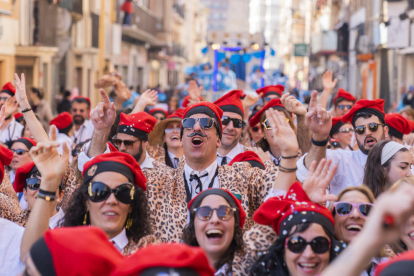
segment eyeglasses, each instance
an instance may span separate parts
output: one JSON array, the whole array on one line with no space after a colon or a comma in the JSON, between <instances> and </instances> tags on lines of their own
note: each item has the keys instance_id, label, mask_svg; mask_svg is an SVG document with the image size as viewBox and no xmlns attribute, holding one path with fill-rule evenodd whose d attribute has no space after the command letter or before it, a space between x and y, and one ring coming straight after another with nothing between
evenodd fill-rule
<instances>
[{"instance_id":1,"label":"eyeglasses","mask_svg":"<svg viewBox=\"0 0 414 276\"><path fill-rule=\"evenodd\" d=\"M30 152L28 150L20 149L12 149L12 152L15 153L20 156L26 153L26 152Z\"/></svg>"},{"instance_id":2,"label":"eyeglasses","mask_svg":"<svg viewBox=\"0 0 414 276\"><path fill-rule=\"evenodd\" d=\"M116 136L112 137L112 140L116 147L119 148L121 147L122 143L124 144L127 149L128 149L132 148L133 144L141 140L138 140L140 139L134 141L128 140L123 140L116 138Z\"/></svg>"},{"instance_id":3,"label":"eyeglasses","mask_svg":"<svg viewBox=\"0 0 414 276\"><path fill-rule=\"evenodd\" d=\"M40 188L40 184L41 180L37 178L27 178L26 181L26 186L31 190L38 190Z\"/></svg>"},{"instance_id":4,"label":"eyeglasses","mask_svg":"<svg viewBox=\"0 0 414 276\"><path fill-rule=\"evenodd\" d=\"M252 132L258 132L260 129L260 127L251 127Z\"/></svg>"},{"instance_id":5,"label":"eyeglasses","mask_svg":"<svg viewBox=\"0 0 414 276\"><path fill-rule=\"evenodd\" d=\"M16 122L21 123L24 119L23 115L22 117L20 117L14 120L16 120Z\"/></svg>"},{"instance_id":6,"label":"eyeglasses","mask_svg":"<svg viewBox=\"0 0 414 276\"><path fill-rule=\"evenodd\" d=\"M350 215L355 207L358 208L359 213L363 216L366 217L368 216L370 211L373 207L375 205L368 203L359 203L341 202L337 202L333 204L336 214L337 214L341 216L346 216Z\"/></svg>"},{"instance_id":7,"label":"eyeglasses","mask_svg":"<svg viewBox=\"0 0 414 276\"><path fill-rule=\"evenodd\" d=\"M244 124L244 121L240 119L233 118L225 116L223 116L221 121L222 123L222 125L228 125L230 122L231 121L233 122L233 126L236 128L242 128Z\"/></svg>"},{"instance_id":8,"label":"eyeglasses","mask_svg":"<svg viewBox=\"0 0 414 276\"><path fill-rule=\"evenodd\" d=\"M267 118L262 124L266 130L270 130L273 128L269 125L271 124L269 122ZM290 119L285 117L283 117L289 124L290 120Z\"/></svg>"},{"instance_id":9,"label":"eyeglasses","mask_svg":"<svg viewBox=\"0 0 414 276\"><path fill-rule=\"evenodd\" d=\"M88 197L90 201L95 202L101 202L109 198L110 194L113 193L116 199L121 202L125 204L130 204L134 198L135 188L131 183L124 183L118 186L114 189L112 189L103 182L90 182L88 189Z\"/></svg>"},{"instance_id":10,"label":"eyeglasses","mask_svg":"<svg viewBox=\"0 0 414 276\"><path fill-rule=\"evenodd\" d=\"M182 120L182 125L184 129L193 129L193 128L198 121L199 123L201 128L205 129L209 129L212 128L215 122L216 121L212 118L186 118Z\"/></svg>"},{"instance_id":11,"label":"eyeglasses","mask_svg":"<svg viewBox=\"0 0 414 276\"><path fill-rule=\"evenodd\" d=\"M365 126L361 126L355 127L355 133L361 135L365 133L365 128L366 130L367 126L370 132L375 132L377 131L379 126L385 126L382 124L372 123Z\"/></svg>"},{"instance_id":12,"label":"eyeglasses","mask_svg":"<svg viewBox=\"0 0 414 276\"><path fill-rule=\"evenodd\" d=\"M336 106L341 110L344 110L345 108L345 106L348 110L352 108L352 105L340 105Z\"/></svg>"},{"instance_id":13,"label":"eyeglasses","mask_svg":"<svg viewBox=\"0 0 414 276\"><path fill-rule=\"evenodd\" d=\"M272 100L272 99L276 99L281 98L277 96L274 98L268 97L264 97L263 100L264 102L268 102Z\"/></svg>"},{"instance_id":14,"label":"eyeglasses","mask_svg":"<svg viewBox=\"0 0 414 276\"><path fill-rule=\"evenodd\" d=\"M347 133L354 132L354 129L352 128L343 128L345 129L341 129L340 128L339 133Z\"/></svg>"},{"instance_id":15,"label":"eyeglasses","mask_svg":"<svg viewBox=\"0 0 414 276\"><path fill-rule=\"evenodd\" d=\"M165 128L164 131L166 133L171 133L175 130L178 132L180 132L180 128L178 127L167 127L169 128Z\"/></svg>"},{"instance_id":16,"label":"eyeglasses","mask_svg":"<svg viewBox=\"0 0 414 276\"><path fill-rule=\"evenodd\" d=\"M211 208L208 206L204 206L197 208L194 209L195 212L198 219L202 220L200 221L205 221L209 220L212 216L214 210L216 210L217 216L220 220L224 221L228 221L229 220L233 217L233 213L238 209L223 205L216 208Z\"/></svg>"},{"instance_id":17,"label":"eyeglasses","mask_svg":"<svg viewBox=\"0 0 414 276\"><path fill-rule=\"evenodd\" d=\"M0 101L8 101L6 100L10 97L0 97Z\"/></svg>"},{"instance_id":18,"label":"eyeglasses","mask_svg":"<svg viewBox=\"0 0 414 276\"><path fill-rule=\"evenodd\" d=\"M330 248L331 242L325 237L316 237L308 243L304 238L298 236L288 239L290 240L286 239L285 244L285 248L289 249L292 252L298 254L304 252L308 244L309 245L310 245L314 253L319 254L323 254L327 252Z\"/></svg>"},{"instance_id":19,"label":"eyeglasses","mask_svg":"<svg viewBox=\"0 0 414 276\"><path fill-rule=\"evenodd\" d=\"M75 149L71 151L73 152L71 153L73 157L79 156L77 155L82 151L80 150Z\"/></svg>"}]
</instances>

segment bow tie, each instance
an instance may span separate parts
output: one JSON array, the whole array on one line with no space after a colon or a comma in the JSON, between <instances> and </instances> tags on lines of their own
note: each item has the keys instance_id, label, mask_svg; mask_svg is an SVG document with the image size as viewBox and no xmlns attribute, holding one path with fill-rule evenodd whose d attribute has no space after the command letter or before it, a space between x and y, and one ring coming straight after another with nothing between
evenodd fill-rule
<instances>
[{"instance_id":1,"label":"bow tie","mask_svg":"<svg viewBox=\"0 0 414 276\"><path fill-rule=\"evenodd\" d=\"M191 183L193 180L197 180L197 183L198 181L196 188L195 186L195 191L197 194L201 192L203 189L202 184L200 178L202 178L208 176L208 173L205 174L201 176L199 176L195 174L190 174L189 182L190 181Z\"/></svg>"}]
</instances>

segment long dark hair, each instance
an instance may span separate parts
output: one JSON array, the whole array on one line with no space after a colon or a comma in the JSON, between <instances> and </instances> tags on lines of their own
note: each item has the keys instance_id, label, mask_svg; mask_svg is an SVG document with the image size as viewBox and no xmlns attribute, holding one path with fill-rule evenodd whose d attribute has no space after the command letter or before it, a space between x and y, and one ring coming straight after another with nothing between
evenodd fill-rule
<instances>
[{"instance_id":1,"label":"long dark hair","mask_svg":"<svg viewBox=\"0 0 414 276\"><path fill-rule=\"evenodd\" d=\"M232 241L229 247L226 252L215 265L215 269L218 270L226 264L228 265L226 273L230 273L232 270L232 263L236 252L240 252L240 254L244 254L243 230L239 227L239 223L237 219L235 219L234 233ZM192 246L199 246L196 238L194 222L195 212L192 212L190 216L190 223L184 228L182 238L185 244ZM200 201L200 203L193 207L195 208L199 207L203 201Z\"/></svg>"},{"instance_id":2,"label":"long dark hair","mask_svg":"<svg viewBox=\"0 0 414 276\"><path fill-rule=\"evenodd\" d=\"M144 236L151 234L152 231L150 219L150 212L148 202L145 193L142 189L135 187L134 199L131 204L132 210L130 216L132 220L132 224L130 228L125 230L127 237L137 243ZM73 194L72 196L64 217L60 222L60 226L66 227L77 226L82 226L87 209L86 202L88 199L87 195L88 189L88 183L83 183ZM90 217L88 214L87 219L87 224L90 225ZM124 224L126 224L126 220Z\"/></svg>"},{"instance_id":3,"label":"long dark hair","mask_svg":"<svg viewBox=\"0 0 414 276\"><path fill-rule=\"evenodd\" d=\"M256 261L252 267L251 271L251 275L256 276L289 276L290 274L288 269L285 263L285 240L297 233L302 233L308 229L312 223L307 221L306 223L298 224L289 229L288 232L291 232L294 227L293 232L286 236L280 235L275 242L269 249L267 253L263 255ZM330 255L330 263L336 256L335 247L333 243L334 239L333 233L332 233L324 227L322 226L325 232L329 238L331 242Z\"/></svg>"},{"instance_id":4,"label":"long dark hair","mask_svg":"<svg viewBox=\"0 0 414 276\"><path fill-rule=\"evenodd\" d=\"M385 186L388 181L388 173L390 169L390 165L395 155L388 160L381 166L381 161L382 153L384 146L391 141L387 140L384 140L377 143L371 150L368 156L365 168L363 183L369 187L373 193L376 199L385 189ZM408 151L408 148L403 148L397 152L404 152Z\"/></svg>"}]
</instances>

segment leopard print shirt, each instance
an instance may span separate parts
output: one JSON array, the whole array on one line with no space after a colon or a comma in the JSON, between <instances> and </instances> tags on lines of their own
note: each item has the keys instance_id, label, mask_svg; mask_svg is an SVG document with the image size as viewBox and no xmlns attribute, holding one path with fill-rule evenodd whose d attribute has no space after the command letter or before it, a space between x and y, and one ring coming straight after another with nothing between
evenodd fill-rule
<instances>
[{"instance_id":1,"label":"leopard print shirt","mask_svg":"<svg viewBox=\"0 0 414 276\"><path fill-rule=\"evenodd\" d=\"M125 256L129 256L135 253L137 250L142 249L149 245L156 244L160 243L160 240L156 237L153 235L146 235L140 239L138 243L135 242L131 239L129 239L128 243L124 249L123 251L123 255Z\"/></svg>"},{"instance_id":2,"label":"leopard print shirt","mask_svg":"<svg viewBox=\"0 0 414 276\"><path fill-rule=\"evenodd\" d=\"M75 190L81 185L82 181L81 173L80 173L76 167L75 170L72 166L68 166L63 177L63 183L64 195L60 204L57 205L63 209L64 213L68 207L70 200L71 197ZM75 172L77 171L78 173Z\"/></svg>"},{"instance_id":3,"label":"leopard print shirt","mask_svg":"<svg viewBox=\"0 0 414 276\"><path fill-rule=\"evenodd\" d=\"M165 155L166 153L164 148L163 145L159 145L153 146L148 145L146 149L148 154L154 159L159 162L165 164L166 164Z\"/></svg>"},{"instance_id":4,"label":"leopard print shirt","mask_svg":"<svg viewBox=\"0 0 414 276\"><path fill-rule=\"evenodd\" d=\"M22 226L25 226L28 220L29 215L31 211L27 209L25 210L21 210L18 197L16 193L13 188L8 175L6 173L0 186L0 217L9 220L18 224Z\"/></svg>"}]
</instances>

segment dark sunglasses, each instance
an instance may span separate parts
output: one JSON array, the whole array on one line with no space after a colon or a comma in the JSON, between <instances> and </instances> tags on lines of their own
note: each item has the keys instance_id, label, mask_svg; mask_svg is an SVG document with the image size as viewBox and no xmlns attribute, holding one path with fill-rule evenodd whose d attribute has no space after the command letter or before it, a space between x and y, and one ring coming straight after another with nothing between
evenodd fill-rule
<instances>
[{"instance_id":1,"label":"dark sunglasses","mask_svg":"<svg viewBox=\"0 0 414 276\"><path fill-rule=\"evenodd\" d=\"M193 128L198 121L199 123L201 128L204 129L208 129L212 128L215 122L216 121L212 118L186 118L182 120L182 127L185 129L193 129Z\"/></svg>"},{"instance_id":2,"label":"dark sunglasses","mask_svg":"<svg viewBox=\"0 0 414 276\"><path fill-rule=\"evenodd\" d=\"M222 123L222 125L228 125L230 122L231 121L233 122L233 126L236 128L242 128L244 124L244 121L240 119L233 118L225 116L223 116L221 121Z\"/></svg>"},{"instance_id":3,"label":"dark sunglasses","mask_svg":"<svg viewBox=\"0 0 414 276\"><path fill-rule=\"evenodd\" d=\"M18 154L16 155L20 155L20 156L26 153L26 152L30 152L28 150L20 149L12 149L12 152Z\"/></svg>"},{"instance_id":4,"label":"dark sunglasses","mask_svg":"<svg viewBox=\"0 0 414 276\"><path fill-rule=\"evenodd\" d=\"M288 239L290 240L286 239L285 244L285 248L289 249L292 252L298 254L304 252L308 244L309 245L310 245L314 253L319 254L323 254L327 252L330 248L331 243L330 240L325 237L317 237L312 240L308 242L303 238L299 236L298 236Z\"/></svg>"},{"instance_id":5,"label":"dark sunglasses","mask_svg":"<svg viewBox=\"0 0 414 276\"><path fill-rule=\"evenodd\" d=\"M261 129L259 127L251 127L252 132L257 132Z\"/></svg>"},{"instance_id":6,"label":"dark sunglasses","mask_svg":"<svg viewBox=\"0 0 414 276\"><path fill-rule=\"evenodd\" d=\"M341 202L337 202L333 204L336 214L337 214L341 216L346 216L350 215L355 207L357 208L359 212L362 216L366 217L368 216L370 211L373 207L375 205L368 203L359 203Z\"/></svg>"},{"instance_id":7,"label":"dark sunglasses","mask_svg":"<svg viewBox=\"0 0 414 276\"><path fill-rule=\"evenodd\" d=\"M361 135L365 133L365 130L368 126L369 131L372 132L376 132L378 130L379 126L385 126L382 124L372 123L365 126L361 126L355 127L355 133Z\"/></svg>"},{"instance_id":8,"label":"dark sunglasses","mask_svg":"<svg viewBox=\"0 0 414 276\"><path fill-rule=\"evenodd\" d=\"M29 188L31 190L38 190L40 187L41 180L37 178L27 178L26 180L26 184L27 188Z\"/></svg>"},{"instance_id":9,"label":"dark sunglasses","mask_svg":"<svg viewBox=\"0 0 414 276\"><path fill-rule=\"evenodd\" d=\"M336 106L341 110L344 110L345 108L346 107L349 111L352 107L352 105L340 105Z\"/></svg>"},{"instance_id":10,"label":"dark sunglasses","mask_svg":"<svg viewBox=\"0 0 414 276\"><path fill-rule=\"evenodd\" d=\"M208 206L204 206L197 208L194 209L195 212L198 219L202 220L200 221L205 221L209 220L212 216L212 215L215 209L216 210L217 216L220 220L226 221L230 220L233 216L234 212L237 211L237 208L233 208L228 206L223 205L216 208L212 208Z\"/></svg>"},{"instance_id":11,"label":"dark sunglasses","mask_svg":"<svg viewBox=\"0 0 414 276\"><path fill-rule=\"evenodd\" d=\"M121 184L114 189L112 189L103 182L90 182L88 189L88 198L93 202L101 202L109 198L110 194L113 193L116 199L120 202L126 204L130 204L134 198L135 187L130 183L125 183Z\"/></svg>"},{"instance_id":12,"label":"dark sunglasses","mask_svg":"<svg viewBox=\"0 0 414 276\"><path fill-rule=\"evenodd\" d=\"M136 142L140 141L139 139L134 141L130 140L123 140L116 138L116 136L114 136L113 138L112 136L112 141L117 148L120 148L122 146L122 142L124 144L127 149L133 148L132 147Z\"/></svg>"},{"instance_id":13,"label":"dark sunglasses","mask_svg":"<svg viewBox=\"0 0 414 276\"><path fill-rule=\"evenodd\" d=\"M343 128L345 129L341 129L340 128L339 133L349 133L354 131L354 129L352 128Z\"/></svg>"},{"instance_id":14,"label":"dark sunglasses","mask_svg":"<svg viewBox=\"0 0 414 276\"><path fill-rule=\"evenodd\" d=\"M80 150L75 149L71 151L73 152L71 153L73 157L79 156L77 155L82 151Z\"/></svg>"},{"instance_id":15,"label":"dark sunglasses","mask_svg":"<svg viewBox=\"0 0 414 276\"><path fill-rule=\"evenodd\" d=\"M16 120L16 122L21 123L24 119L23 115L22 117L20 117L14 120Z\"/></svg>"}]
</instances>

